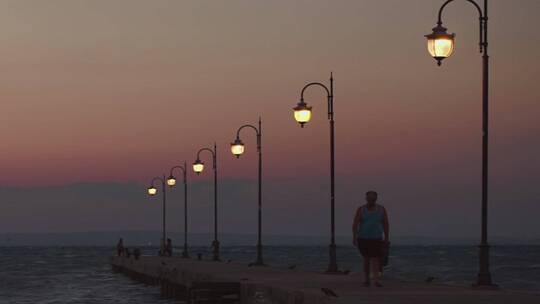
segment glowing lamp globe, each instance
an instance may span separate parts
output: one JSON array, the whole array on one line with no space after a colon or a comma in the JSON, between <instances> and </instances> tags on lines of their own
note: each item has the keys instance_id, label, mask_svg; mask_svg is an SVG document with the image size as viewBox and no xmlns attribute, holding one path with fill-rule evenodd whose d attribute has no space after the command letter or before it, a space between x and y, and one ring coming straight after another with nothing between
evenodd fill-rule
<instances>
[{"instance_id":1,"label":"glowing lamp globe","mask_svg":"<svg viewBox=\"0 0 540 304\"><path fill-rule=\"evenodd\" d=\"M170 187L174 187L176 185L176 181L175 177L171 175L167 180L167 185Z\"/></svg>"},{"instance_id":2,"label":"glowing lamp globe","mask_svg":"<svg viewBox=\"0 0 540 304\"><path fill-rule=\"evenodd\" d=\"M236 156L238 158L244 153L245 149L243 142L238 138L232 143L231 144L231 150L232 154Z\"/></svg>"},{"instance_id":3,"label":"glowing lamp globe","mask_svg":"<svg viewBox=\"0 0 540 304\"><path fill-rule=\"evenodd\" d=\"M440 24L433 28L433 32L430 34L424 36L427 38L427 45L428 51L432 57L436 60L438 65L440 66L442 60L451 56L454 50L455 42L455 34L448 34L447 29Z\"/></svg>"},{"instance_id":4,"label":"glowing lamp globe","mask_svg":"<svg viewBox=\"0 0 540 304\"><path fill-rule=\"evenodd\" d=\"M196 160L193 164L193 171L198 174L200 174L204 169L204 163L199 160Z\"/></svg>"},{"instance_id":5,"label":"glowing lamp globe","mask_svg":"<svg viewBox=\"0 0 540 304\"><path fill-rule=\"evenodd\" d=\"M312 110L311 112L312 107L307 106L307 105L302 99L297 105L297 106L293 108L294 112L294 117L295 119L300 125L303 129L305 123L309 122L311 118Z\"/></svg>"},{"instance_id":6,"label":"glowing lamp globe","mask_svg":"<svg viewBox=\"0 0 540 304\"><path fill-rule=\"evenodd\" d=\"M150 196L153 196L157 194L157 189L154 187L152 186L148 188L147 191Z\"/></svg>"}]
</instances>

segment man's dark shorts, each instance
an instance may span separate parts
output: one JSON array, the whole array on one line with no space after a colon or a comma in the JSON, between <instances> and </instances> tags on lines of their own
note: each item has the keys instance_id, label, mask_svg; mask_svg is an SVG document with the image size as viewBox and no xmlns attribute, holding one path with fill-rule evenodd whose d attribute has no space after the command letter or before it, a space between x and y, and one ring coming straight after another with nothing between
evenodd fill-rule
<instances>
[{"instance_id":1,"label":"man's dark shorts","mask_svg":"<svg viewBox=\"0 0 540 304\"><path fill-rule=\"evenodd\" d=\"M382 257L382 247L383 243L382 240L359 239L358 239L358 248L363 257L368 257L373 258Z\"/></svg>"}]
</instances>

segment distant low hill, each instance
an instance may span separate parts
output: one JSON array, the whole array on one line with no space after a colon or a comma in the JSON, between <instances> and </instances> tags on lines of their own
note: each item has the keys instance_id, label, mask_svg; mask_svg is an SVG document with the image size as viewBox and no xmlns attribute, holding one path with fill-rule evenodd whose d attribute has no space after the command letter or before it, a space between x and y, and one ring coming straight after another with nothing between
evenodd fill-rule
<instances>
[{"instance_id":1,"label":"distant low hill","mask_svg":"<svg viewBox=\"0 0 540 304\"><path fill-rule=\"evenodd\" d=\"M8 233L0 234L0 246L114 246L120 236L124 239L125 243L130 246L146 246L157 245L161 236L161 232L149 231L104 231L99 232L53 233ZM392 238L393 245L470 245L475 246L478 242L478 238L448 237L396 236ZM264 235L263 244L269 246L326 246L329 242L328 236L275 235ZM256 244L256 235L238 234L224 234L219 236L222 246L240 246ZM540 238L526 238L492 237L489 242L494 245L514 245L519 244L540 245ZM189 243L193 246L210 246L213 236L209 234L189 234ZM176 246L183 244L183 232L171 232L167 236L171 238ZM350 236L339 236L335 239L338 245L351 246Z\"/></svg>"}]
</instances>

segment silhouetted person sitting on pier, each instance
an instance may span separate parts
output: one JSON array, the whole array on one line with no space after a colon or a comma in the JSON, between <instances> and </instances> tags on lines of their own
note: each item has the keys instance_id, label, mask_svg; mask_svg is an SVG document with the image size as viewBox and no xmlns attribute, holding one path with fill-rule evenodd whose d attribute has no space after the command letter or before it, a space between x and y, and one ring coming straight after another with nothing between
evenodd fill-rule
<instances>
[{"instance_id":1,"label":"silhouetted person sitting on pier","mask_svg":"<svg viewBox=\"0 0 540 304\"><path fill-rule=\"evenodd\" d=\"M387 247L389 243L389 227L388 218L386 210L383 206L376 204L378 196L377 192L369 190L366 194L366 204L358 208L352 225L353 237L353 245L358 248L364 259L365 286L369 286L372 278L376 287L381 287L380 278L381 274L381 264L383 256L383 246Z\"/></svg>"},{"instance_id":2,"label":"silhouetted person sitting on pier","mask_svg":"<svg viewBox=\"0 0 540 304\"><path fill-rule=\"evenodd\" d=\"M124 249L123 240L124 239L120 238L117 244L117 256L119 256L119 257L124 255Z\"/></svg>"},{"instance_id":3,"label":"silhouetted person sitting on pier","mask_svg":"<svg viewBox=\"0 0 540 304\"><path fill-rule=\"evenodd\" d=\"M139 248L135 248L133 253L135 260L138 260L141 254L141 252Z\"/></svg>"},{"instance_id":4,"label":"silhouetted person sitting on pier","mask_svg":"<svg viewBox=\"0 0 540 304\"><path fill-rule=\"evenodd\" d=\"M164 255L166 256L170 256L168 257L172 256L173 247L172 245L172 241L169 237L167 240L167 242L165 248L165 249Z\"/></svg>"}]
</instances>

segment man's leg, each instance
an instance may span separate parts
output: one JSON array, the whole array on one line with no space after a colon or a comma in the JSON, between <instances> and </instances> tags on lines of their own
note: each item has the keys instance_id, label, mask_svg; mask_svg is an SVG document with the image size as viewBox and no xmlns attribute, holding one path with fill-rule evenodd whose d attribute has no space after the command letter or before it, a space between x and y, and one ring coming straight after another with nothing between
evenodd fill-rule
<instances>
[{"instance_id":1,"label":"man's leg","mask_svg":"<svg viewBox=\"0 0 540 304\"><path fill-rule=\"evenodd\" d=\"M363 257L364 261L364 266L365 282L364 284L368 286L369 286L370 280L370 258L367 256L365 256Z\"/></svg>"},{"instance_id":2,"label":"man's leg","mask_svg":"<svg viewBox=\"0 0 540 304\"><path fill-rule=\"evenodd\" d=\"M371 264L372 268L371 273L372 271L373 281L374 281L376 286L380 287L381 285L379 281L380 277L380 257L374 257L376 258L372 258Z\"/></svg>"}]
</instances>

